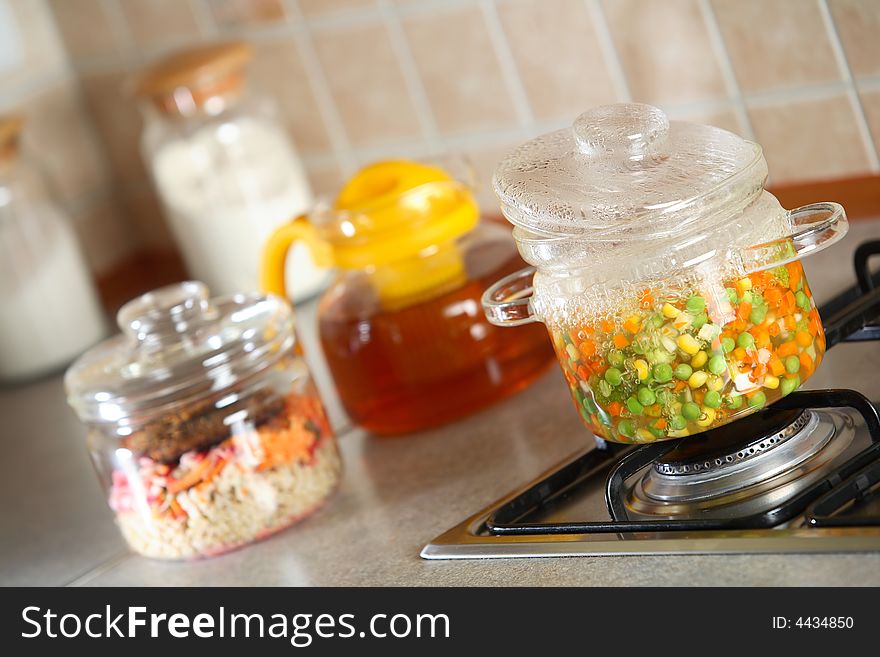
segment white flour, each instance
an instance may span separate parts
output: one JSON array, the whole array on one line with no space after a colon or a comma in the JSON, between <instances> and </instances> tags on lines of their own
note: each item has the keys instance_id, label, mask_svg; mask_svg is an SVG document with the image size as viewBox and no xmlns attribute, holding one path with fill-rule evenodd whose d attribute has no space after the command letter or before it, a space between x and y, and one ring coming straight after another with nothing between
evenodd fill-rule
<instances>
[{"instance_id":1,"label":"white flour","mask_svg":"<svg viewBox=\"0 0 880 657\"><path fill-rule=\"evenodd\" d=\"M0 379L13 379L44 373L65 365L104 336L106 326L91 278L71 228L57 211L47 205L28 209L25 216L5 217L0 214Z\"/></svg>"},{"instance_id":2,"label":"white flour","mask_svg":"<svg viewBox=\"0 0 880 657\"><path fill-rule=\"evenodd\" d=\"M283 132L272 125L241 116L233 121L203 126L186 140L171 141L158 149L153 158L153 173L176 239L192 277L204 281L215 295L257 290L260 253L266 240L276 227L309 209L313 199L306 177ZM327 272L316 268L304 245L298 245L291 251L287 268L288 290L296 300L315 294L327 280Z\"/></svg>"}]
</instances>

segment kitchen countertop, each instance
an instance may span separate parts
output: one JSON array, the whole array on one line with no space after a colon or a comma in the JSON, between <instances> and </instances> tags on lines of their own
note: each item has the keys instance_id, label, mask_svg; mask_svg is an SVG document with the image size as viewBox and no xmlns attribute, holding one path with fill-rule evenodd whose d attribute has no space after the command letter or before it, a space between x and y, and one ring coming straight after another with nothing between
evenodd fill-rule
<instances>
[{"instance_id":1,"label":"kitchen countertop","mask_svg":"<svg viewBox=\"0 0 880 657\"><path fill-rule=\"evenodd\" d=\"M303 342L338 434L345 464L344 480L329 505L303 523L268 540L211 560L172 563L149 560L129 553L114 524L84 447L85 432L65 403L61 375L0 391L0 413L6 458L0 464L0 492L4 501L0 528L0 585L847 585L880 585L880 553L816 555L625 556L463 561L424 561L418 552L432 538L591 442L571 408L564 381L554 366L532 387L482 413L439 429L399 438L378 439L350 426L336 399L316 345L313 302L297 310ZM812 288L819 302L854 283L849 255L861 240L880 237L880 220L855 222L845 241L804 261ZM843 386L854 367L864 372L880 371L880 348L845 343L834 348L810 383L810 387ZM880 385L862 392L880 402Z\"/></svg>"}]
</instances>

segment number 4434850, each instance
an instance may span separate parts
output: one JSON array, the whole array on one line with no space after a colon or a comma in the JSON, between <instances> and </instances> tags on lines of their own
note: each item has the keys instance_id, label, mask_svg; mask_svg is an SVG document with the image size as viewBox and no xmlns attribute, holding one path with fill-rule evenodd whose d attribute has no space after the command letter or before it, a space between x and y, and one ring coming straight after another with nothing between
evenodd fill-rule
<instances>
[{"instance_id":1,"label":"number 4434850","mask_svg":"<svg viewBox=\"0 0 880 657\"><path fill-rule=\"evenodd\" d=\"M785 629L789 628L806 629L852 629L854 624L853 618L843 616L833 617L825 617L813 616L799 617L795 620L780 616L773 618L772 628L777 629Z\"/></svg>"}]
</instances>

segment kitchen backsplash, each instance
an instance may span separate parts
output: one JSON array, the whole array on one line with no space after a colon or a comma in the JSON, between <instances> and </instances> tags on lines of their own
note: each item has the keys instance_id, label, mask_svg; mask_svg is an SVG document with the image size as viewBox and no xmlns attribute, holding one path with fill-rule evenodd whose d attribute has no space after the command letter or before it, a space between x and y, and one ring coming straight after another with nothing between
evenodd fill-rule
<instances>
[{"instance_id":1,"label":"kitchen backsplash","mask_svg":"<svg viewBox=\"0 0 880 657\"><path fill-rule=\"evenodd\" d=\"M103 271L140 247L166 247L171 241L139 156L140 117L122 88L125 78L160 54L193 43L241 37L255 44L256 58L250 68L251 82L275 96L317 192L330 192L361 164L385 156L428 157L451 150L470 156L483 182L481 198L488 208L493 202L487 186L494 164L507 149L533 135L566 125L589 105L629 100L659 104L674 118L709 122L763 143L775 183L837 178L877 171L880 142L880 1L863 0L0 0L0 111L21 107L27 116L26 143L40 154L83 239L94 271Z\"/></svg>"}]
</instances>

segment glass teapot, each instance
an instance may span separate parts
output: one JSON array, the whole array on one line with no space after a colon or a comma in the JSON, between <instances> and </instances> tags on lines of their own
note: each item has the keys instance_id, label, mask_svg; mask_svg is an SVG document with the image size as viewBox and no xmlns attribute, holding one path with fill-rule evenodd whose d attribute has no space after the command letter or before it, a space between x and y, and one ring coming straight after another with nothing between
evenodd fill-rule
<instances>
[{"instance_id":1,"label":"glass teapot","mask_svg":"<svg viewBox=\"0 0 880 657\"><path fill-rule=\"evenodd\" d=\"M596 435L615 442L648 442L696 434L756 411L794 391L814 373L826 349L822 324L799 258L834 244L848 230L844 210L835 203L818 203L787 212L763 186L769 171L760 146L716 127L669 121L660 109L642 104L616 104L595 108L579 116L572 127L538 137L513 151L496 168L493 184L504 214L513 225L518 251L532 266L498 281L482 298L489 321L504 327L543 321L548 330L576 406L586 426Z\"/></svg>"},{"instance_id":2,"label":"glass teapot","mask_svg":"<svg viewBox=\"0 0 880 657\"><path fill-rule=\"evenodd\" d=\"M479 223L479 210L468 186L437 166L405 161L383 161L365 167L346 184L335 200L277 230L265 248L262 272L262 289L277 294L285 294L284 265L288 248L296 243L307 243L319 264L336 266L338 275L321 299L318 311L319 330L324 353L345 409L353 421L377 434L399 434L442 424L479 409L522 388L535 379L554 358L540 327L526 327L510 332L491 325L480 310L480 297L491 282L524 266L506 228L496 222Z\"/></svg>"}]
</instances>

